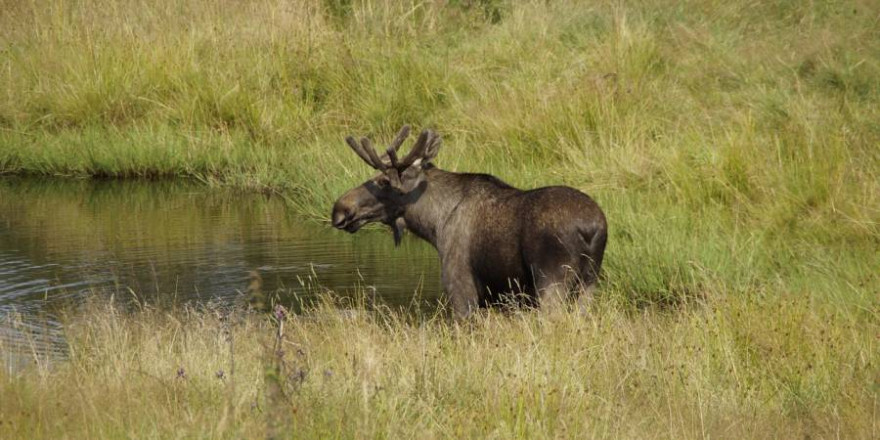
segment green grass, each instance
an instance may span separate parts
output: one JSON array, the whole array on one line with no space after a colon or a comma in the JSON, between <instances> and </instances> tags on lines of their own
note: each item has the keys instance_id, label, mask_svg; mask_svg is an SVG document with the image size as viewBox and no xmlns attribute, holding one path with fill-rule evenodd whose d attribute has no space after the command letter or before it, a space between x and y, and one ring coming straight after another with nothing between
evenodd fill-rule
<instances>
[{"instance_id":1,"label":"green grass","mask_svg":"<svg viewBox=\"0 0 880 440\"><path fill-rule=\"evenodd\" d=\"M369 133L386 140L404 123L437 128L447 139L439 163L448 169L489 171L525 187L561 181L598 193L652 193L676 203L754 206L801 204L820 213L831 206L858 221L876 220L876 212L863 209L878 203L873 177L878 169L880 45L876 23L878 8L871 2L766 3L652 2L642 5L523 2L302 2L143 2L123 1L34 3L6 2L0 24L2 92L0 98L0 172L15 174L140 177L186 176L218 184L281 190L309 214L320 215L338 192L370 173L342 143L343 135Z\"/></svg>"},{"instance_id":2,"label":"green grass","mask_svg":"<svg viewBox=\"0 0 880 440\"><path fill-rule=\"evenodd\" d=\"M309 347L310 381L276 419L314 434L402 437L413 433L437 436L565 437L576 428L600 437L836 437L877 437L879 370L877 364L880 253L880 3L867 1L825 2L551 2L461 1L185 2L30 2L0 1L0 173L66 177L187 178L213 185L277 192L300 214L325 220L334 198L372 172L342 143L345 134L369 134L386 143L403 123L438 129L445 138L437 165L450 170L488 172L522 188L564 183L592 194L609 216L610 238L599 310L584 321L572 315L556 322L540 315L492 316L465 330L444 321L385 313L346 320L324 318L297 324L294 340ZM193 321L151 313L108 318L133 337L131 350L109 351L116 333L107 330L91 347L98 352L50 371L6 379L2 405L20 405L15 427L50 437L67 429L87 435L237 436L265 426L266 409L250 414L250 401L267 406L257 340L270 332L258 318L243 327L241 382L233 394L210 377L217 354L196 346L191 353L175 335L212 339L208 313ZM149 380L131 365L153 330L159 345L182 348L151 354ZM183 353L203 378L181 383L170 378ZM65 420L43 400L59 395L79 396L59 400L74 416ZM138 379L134 385L91 377L95 369ZM326 366L338 373L325 386L320 372ZM364 372L345 353L373 366ZM428 363L417 355L442 353Z\"/></svg>"}]
</instances>

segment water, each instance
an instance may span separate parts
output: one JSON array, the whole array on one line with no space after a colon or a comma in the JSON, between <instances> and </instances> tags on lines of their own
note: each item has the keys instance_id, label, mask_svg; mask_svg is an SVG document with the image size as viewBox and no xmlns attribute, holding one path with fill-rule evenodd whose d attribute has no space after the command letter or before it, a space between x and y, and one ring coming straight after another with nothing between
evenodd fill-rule
<instances>
[{"instance_id":1,"label":"water","mask_svg":"<svg viewBox=\"0 0 880 440\"><path fill-rule=\"evenodd\" d=\"M95 295L137 298L152 303L177 304L183 302L217 301L231 302L247 293L257 272L264 293L289 303L314 294L317 285L343 295L362 290L373 292L388 303L409 304L416 296L424 304L435 304L439 291L439 263L434 249L411 236L395 249L389 230L363 230L353 235L316 222L299 219L280 198L166 182L88 181L17 179L0 179L0 350L25 343L22 333L46 333L51 341L58 334L57 311ZM52 350L52 344L39 344L43 349Z\"/></svg>"}]
</instances>

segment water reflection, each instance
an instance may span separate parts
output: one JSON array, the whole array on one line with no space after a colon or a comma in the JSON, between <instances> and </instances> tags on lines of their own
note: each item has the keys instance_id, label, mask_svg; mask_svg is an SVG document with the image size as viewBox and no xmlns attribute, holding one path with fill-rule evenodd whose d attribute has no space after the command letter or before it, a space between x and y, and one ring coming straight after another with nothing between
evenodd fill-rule
<instances>
[{"instance_id":1,"label":"water reflection","mask_svg":"<svg viewBox=\"0 0 880 440\"><path fill-rule=\"evenodd\" d=\"M313 222L301 221L279 198L168 182L149 182L0 179L0 319L14 311L25 317L51 313L55 306L101 292L134 293L152 302L174 302L211 299L230 300L246 290L254 270L261 276L263 292L277 292L283 302L308 293L302 286L303 279L344 294L365 285L390 303L408 303L417 290L424 301L433 302L440 291L437 255L428 245L411 237L395 250L389 231L363 231L353 236Z\"/></svg>"}]
</instances>

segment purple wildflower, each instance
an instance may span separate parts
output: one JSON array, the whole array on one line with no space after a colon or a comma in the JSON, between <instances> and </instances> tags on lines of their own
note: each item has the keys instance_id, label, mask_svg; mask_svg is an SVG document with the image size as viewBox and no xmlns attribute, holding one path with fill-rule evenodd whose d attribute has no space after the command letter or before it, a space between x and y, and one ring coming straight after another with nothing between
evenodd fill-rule
<instances>
[{"instance_id":1,"label":"purple wildflower","mask_svg":"<svg viewBox=\"0 0 880 440\"><path fill-rule=\"evenodd\" d=\"M287 315L287 311L281 304L275 306L274 313L275 318L280 321L285 319Z\"/></svg>"}]
</instances>

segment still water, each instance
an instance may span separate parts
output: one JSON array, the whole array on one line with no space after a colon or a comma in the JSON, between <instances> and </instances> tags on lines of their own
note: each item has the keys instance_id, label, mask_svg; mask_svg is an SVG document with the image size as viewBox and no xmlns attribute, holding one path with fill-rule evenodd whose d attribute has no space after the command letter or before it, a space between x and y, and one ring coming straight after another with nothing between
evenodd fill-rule
<instances>
[{"instance_id":1,"label":"still water","mask_svg":"<svg viewBox=\"0 0 880 440\"><path fill-rule=\"evenodd\" d=\"M434 249L411 236L395 249L389 230L364 230L354 235L332 229L329 225L298 218L281 198L167 182L85 181L18 179L0 179L0 349L8 347L21 335L8 324L14 316L18 328L39 321L43 327L57 327L54 317L58 309L95 295L137 297L148 302L170 304L205 301L231 302L245 294L258 273L264 294L291 303L325 288L342 295L364 289L393 304L410 304L414 297L424 304L436 303L439 292L439 263Z\"/></svg>"}]
</instances>

